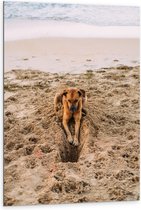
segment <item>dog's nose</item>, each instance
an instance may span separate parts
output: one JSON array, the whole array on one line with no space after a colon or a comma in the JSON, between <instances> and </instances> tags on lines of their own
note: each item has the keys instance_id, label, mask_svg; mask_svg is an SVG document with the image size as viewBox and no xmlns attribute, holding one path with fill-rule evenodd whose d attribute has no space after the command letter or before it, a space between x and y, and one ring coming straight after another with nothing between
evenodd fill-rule
<instances>
[{"instance_id":1,"label":"dog's nose","mask_svg":"<svg viewBox=\"0 0 141 210\"><path fill-rule=\"evenodd\" d=\"M72 105L70 108L71 113L72 112L75 112L77 110L76 106Z\"/></svg>"}]
</instances>

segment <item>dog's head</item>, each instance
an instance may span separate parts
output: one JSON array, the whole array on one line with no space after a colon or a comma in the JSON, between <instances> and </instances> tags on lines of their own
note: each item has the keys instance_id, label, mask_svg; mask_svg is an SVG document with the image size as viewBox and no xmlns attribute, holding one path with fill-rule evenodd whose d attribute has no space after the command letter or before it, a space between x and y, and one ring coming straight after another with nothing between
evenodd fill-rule
<instances>
[{"instance_id":1,"label":"dog's head","mask_svg":"<svg viewBox=\"0 0 141 210\"><path fill-rule=\"evenodd\" d=\"M63 95L65 98L65 99L67 102L69 109L72 113L76 112L78 109L79 103L81 99L82 101L82 97L85 97L85 91L81 89L71 88L67 88L69 89L64 90Z\"/></svg>"}]
</instances>

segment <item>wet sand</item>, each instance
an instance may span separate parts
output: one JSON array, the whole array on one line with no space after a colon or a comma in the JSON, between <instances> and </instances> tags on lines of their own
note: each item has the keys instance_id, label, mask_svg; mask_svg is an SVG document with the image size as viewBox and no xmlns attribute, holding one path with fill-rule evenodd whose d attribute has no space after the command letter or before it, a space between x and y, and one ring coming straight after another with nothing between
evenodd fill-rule
<instances>
[{"instance_id":1,"label":"wet sand","mask_svg":"<svg viewBox=\"0 0 141 210\"><path fill-rule=\"evenodd\" d=\"M23 40L9 41L5 42L5 66L4 70L7 72L13 69L24 69L39 70L47 72L57 73L59 72L78 73L84 72L88 70L98 69L102 67L114 67L122 65L126 65L133 66L139 65L139 39L135 38L100 38L54 38L56 37L50 38L39 38Z\"/></svg>"}]
</instances>

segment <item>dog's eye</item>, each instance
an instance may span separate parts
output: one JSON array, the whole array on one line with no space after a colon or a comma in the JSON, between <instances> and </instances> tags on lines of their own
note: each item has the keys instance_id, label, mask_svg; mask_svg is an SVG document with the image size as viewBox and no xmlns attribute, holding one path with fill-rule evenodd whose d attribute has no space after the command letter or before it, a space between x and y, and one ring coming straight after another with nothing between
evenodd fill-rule
<instances>
[{"instance_id":1,"label":"dog's eye","mask_svg":"<svg viewBox=\"0 0 141 210\"><path fill-rule=\"evenodd\" d=\"M69 100L67 101L71 103L71 100Z\"/></svg>"}]
</instances>

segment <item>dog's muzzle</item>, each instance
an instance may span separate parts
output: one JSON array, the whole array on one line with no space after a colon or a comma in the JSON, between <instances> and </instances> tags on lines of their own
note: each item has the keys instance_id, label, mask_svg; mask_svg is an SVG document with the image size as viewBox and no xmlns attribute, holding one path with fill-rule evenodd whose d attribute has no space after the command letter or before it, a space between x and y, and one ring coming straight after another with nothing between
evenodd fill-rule
<instances>
[{"instance_id":1,"label":"dog's muzzle","mask_svg":"<svg viewBox=\"0 0 141 210\"><path fill-rule=\"evenodd\" d=\"M77 112L77 107L73 105L70 107L70 111L74 113L76 110Z\"/></svg>"}]
</instances>

